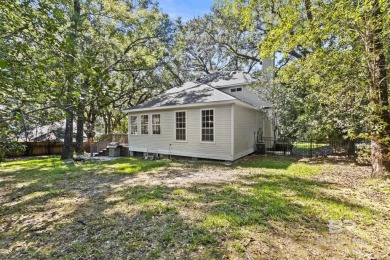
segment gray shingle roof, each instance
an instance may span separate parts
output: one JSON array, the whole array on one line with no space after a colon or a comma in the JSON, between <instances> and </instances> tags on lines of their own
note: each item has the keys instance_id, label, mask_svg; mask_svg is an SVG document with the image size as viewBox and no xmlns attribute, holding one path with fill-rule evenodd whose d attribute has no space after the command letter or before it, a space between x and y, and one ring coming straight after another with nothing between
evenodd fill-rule
<instances>
[{"instance_id":1,"label":"gray shingle roof","mask_svg":"<svg viewBox=\"0 0 390 260\"><path fill-rule=\"evenodd\" d=\"M202 84L198 84L191 82L185 84L181 87L173 88L151 100L139 105L132 107L126 110L131 110L147 108L153 108L169 106L182 105L192 104L199 103L205 103L225 101L231 101L237 99L229 95L212 87Z\"/></svg>"},{"instance_id":2,"label":"gray shingle roof","mask_svg":"<svg viewBox=\"0 0 390 260\"><path fill-rule=\"evenodd\" d=\"M232 86L244 86L253 83L253 79L249 74L241 72L215 72L217 73L210 74L197 79L196 82L188 82L181 86L170 89L164 93L149 101L125 110L125 112L128 111L140 109L149 109L173 106L215 102L230 101L238 100L258 108L267 107L271 105L270 103L259 99L255 93L251 96L241 96L219 90L225 88Z\"/></svg>"},{"instance_id":3,"label":"gray shingle roof","mask_svg":"<svg viewBox=\"0 0 390 260\"><path fill-rule=\"evenodd\" d=\"M217 72L203 76L203 77L197 79L196 81L216 88L222 88L230 86L241 85L247 85L253 83L253 79L249 74L242 72L233 71L231 72Z\"/></svg>"}]
</instances>

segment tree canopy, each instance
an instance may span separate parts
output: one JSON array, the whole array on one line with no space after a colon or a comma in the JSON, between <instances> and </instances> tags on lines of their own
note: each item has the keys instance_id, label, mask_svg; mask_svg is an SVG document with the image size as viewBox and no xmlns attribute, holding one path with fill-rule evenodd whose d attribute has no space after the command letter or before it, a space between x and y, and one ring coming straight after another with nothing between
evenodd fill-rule
<instances>
[{"instance_id":1,"label":"tree canopy","mask_svg":"<svg viewBox=\"0 0 390 260\"><path fill-rule=\"evenodd\" d=\"M1 87L2 123L20 125L15 119L23 118L27 125L33 125L39 117L43 124L66 117L65 143L68 148L63 158L71 157L70 148L73 137L73 122L76 118L79 141L82 145L84 124L87 121L87 136L92 138L97 117L104 118L106 133L113 131L115 127L121 125L125 116L120 110L127 106L138 104L151 96L153 92L167 88L166 84L157 87L149 82L167 82L170 76L165 64L169 63L168 53L172 44L174 29L173 22L150 1L126 1L116 0L94 1L60 1L42 0L20 1L7 0L1 3L0 19L5 22L0 25L1 43ZM3 136L9 136L10 132L18 133L21 129L8 127Z\"/></svg>"},{"instance_id":2,"label":"tree canopy","mask_svg":"<svg viewBox=\"0 0 390 260\"><path fill-rule=\"evenodd\" d=\"M44 124L66 118L64 159L71 156L71 144L73 137L73 122L77 123L76 150L82 152L83 130L91 140L98 124L102 122L104 134L126 129L125 116L120 110L136 105L169 88L204 74L226 70L240 70L255 73L261 69L262 60L276 58L275 80L268 91L273 103L281 134L291 137L323 138L327 137L366 138L372 141L372 163L374 172L379 173L390 166L390 117L388 72L390 55L390 3L384 0L347 1L297 0L218 0L209 14L184 22L179 19L174 21L161 11L157 2L146 0L3 0L0 9L0 52L0 105L1 143L8 144L35 125Z\"/></svg>"},{"instance_id":3,"label":"tree canopy","mask_svg":"<svg viewBox=\"0 0 390 260\"><path fill-rule=\"evenodd\" d=\"M295 0L291 1L236 0L232 1L219 1L219 5L225 12L241 18L242 26L254 28L252 33L260 22L266 34L257 45L261 57L270 57L276 53L280 58L280 62L275 85L278 108L281 112L281 123L286 120L286 126L293 121L297 129L285 129L286 133L293 133L299 129L314 136L324 134L339 134L353 138L360 137L369 138L372 142L372 160L374 173L381 173L383 164L389 170L390 131L389 83L388 79L390 26L390 5L388 1L381 0L351 1L340 0L326 1ZM281 107L286 105L292 108L290 112Z\"/></svg>"}]
</instances>

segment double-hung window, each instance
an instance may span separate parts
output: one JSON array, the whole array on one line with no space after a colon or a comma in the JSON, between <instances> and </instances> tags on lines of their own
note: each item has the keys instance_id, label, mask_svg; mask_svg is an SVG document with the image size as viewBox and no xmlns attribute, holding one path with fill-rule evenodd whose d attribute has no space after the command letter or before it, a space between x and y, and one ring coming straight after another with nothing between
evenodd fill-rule
<instances>
[{"instance_id":1,"label":"double-hung window","mask_svg":"<svg viewBox=\"0 0 390 260\"><path fill-rule=\"evenodd\" d=\"M214 109L210 109L208 110L201 110L201 141L204 142L214 142L214 125L215 121L214 116Z\"/></svg>"},{"instance_id":2,"label":"double-hung window","mask_svg":"<svg viewBox=\"0 0 390 260\"><path fill-rule=\"evenodd\" d=\"M160 114L152 114L152 134L155 135L160 135L161 133L160 116Z\"/></svg>"},{"instance_id":3,"label":"double-hung window","mask_svg":"<svg viewBox=\"0 0 390 260\"><path fill-rule=\"evenodd\" d=\"M176 137L176 141L186 141L186 112L184 111L177 111L179 112L175 112L175 125L176 131L175 135Z\"/></svg>"},{"instance_id":4,"label":"double-hung window","mask_svg":"<svg viewBox=\"0 0 390 260\"><path fill-rule=\"evenodd\" d=\"M141 115L141 134L147 135L148 133L149 119L148 115Z\"/></svg>"},{"instance_id":5,"label":"double-hung window","mask_svg":"<svg viewBox=\"0 0 390 260\"><path fill-rule=\"evenodd\" d=\"M131 135L137 135L138 133L138 117L136 116L130 116L131 128Z\"/></svg>"}]
</instances>

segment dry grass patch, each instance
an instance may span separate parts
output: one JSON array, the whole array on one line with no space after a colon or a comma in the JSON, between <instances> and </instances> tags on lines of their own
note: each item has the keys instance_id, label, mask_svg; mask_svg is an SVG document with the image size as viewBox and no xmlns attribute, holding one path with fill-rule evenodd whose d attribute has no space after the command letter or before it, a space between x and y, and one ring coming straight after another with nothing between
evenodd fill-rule
<instances>
[{"instance_id":1,"label":"dry grass patch","mask_svg":"<svg viewBox=\"0 0 390 260\"><path fill-rule=\"evenodd\" d=\"M232 166L225 166L217 163L152 161L126 158L105 162L92 162L76 166L63 163L55 157L7 162L1 165L0 180L0 258L7 259L64 258L87 258L106 259L110 258L151 259L161 258L196 259L331 258L389 258L389 243L390 180L370 180L368 168L355 166L348 162L300 161L289 159L252 156L238 162Z\"/></svg>"}]
</instances>

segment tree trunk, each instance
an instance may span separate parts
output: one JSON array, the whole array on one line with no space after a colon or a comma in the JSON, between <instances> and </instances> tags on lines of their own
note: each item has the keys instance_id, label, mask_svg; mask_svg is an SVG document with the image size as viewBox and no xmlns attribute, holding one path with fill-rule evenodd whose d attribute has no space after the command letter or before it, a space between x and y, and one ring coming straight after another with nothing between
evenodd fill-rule
<instances>
[{"instance_id":1,"label":"tree trunk","mask_svg":"<svg viewBox=\"0 0 390 260\"><path fill-rule=\"evenodd\" d=\"M372 135L373 138L371 147L372 177L381 177L384 173L384 168L390 172L390 167L389 154L390 150L389 146L390 134L390 111L388 91L389 91L388 86L386 66L386 58L384 52L384 48L381 37L383 33L383 25L378 22L383 15L378 0L372 0L372 15L374 23L374 29L368 31L368 50L369 58L370 94L371 103L370 103L373 113L373 125L374 127Z\"/></svg>"},{"instance_id":2,"label":"tree trunk","mask_svg":"<svg viewBox=\"0 0 390 260\"><path fill-rule=\"evenodd\" d=\"M73 131L73 112L71 108L68 108L66 111L66 122L65 131L64 142L63 151L61 156L61 160L64 160L71 159L73 155L72 152Z\"/></svg>"},{"instance_id":3,"label":"tree trunk","mask_svg":"<svg viewBox=\"0 0 390 260\"><path fill-rule=\"evenodd\" d=\"M102 116L104 124L104 134L107 135L108 133L108 126L107 119L105 113L103 113Z\"/></svg>"},{"instance_id":4,"label":"tree trunk","mask_svg":"<svg viewBox=\"0 0 390 260\"><path fill-rule=\"evenodd\" d=\"M97 117L97 112L95 106L95 105L93 102L89 104L89 108L84 107L84 108L86 111L86 120L85 118L86 133L88 140L88 142L93 142L94 135L94 131Z\"/></svg>"},{"instance_id":5,"label":"tree trunk","mask_svg":"<svg viewBox=\"0 0 390 260\"><path fill-rule=\"evenodd\" d=\"M372 173L372 177L378 177L383 171L383 163L382 158L383 152L380 143L376 140L372 140L371 143L371 157Z\"/></svg>"},{"instance_id":6,"label":"tree trunk","mask_svg":"<svg viewBox=\"0 0 390 260\"><path fill-rule=\"evenodd\" d=\"M76 64L74 58L75 56L76 58L77 48L78 26L80 21L80 12L81 14L80 0L74 0L73 3L74 12L71 18L71 27L72 31L70 33L69 39L71 43L69 51L69 60L68 60L70 67L68 68L69 70L67 77L68 81L66 90L65 94L66 102L66 106L65 110L66 114L66 124L65 131L64 144L63 151L61 157L62 160L71 159L73 156L72 149L73 133L73 129L74 111L73 113L74 96L73 92L75 85L76 72L72 69Z\"/></svg>"},{"instance_id":7,"label":"tree trunk","mask_svg":"<svg viewBox=\"0 0 390 260\"><path fill-rule=\"evenodd\" d=\"M80 100L77 109L77 124L76 143L76 153L77 155L81 155L84 154L83 139L84 131L84 106L85 108L84 101L82 100Z\"/></svg>"}]
</instances>

